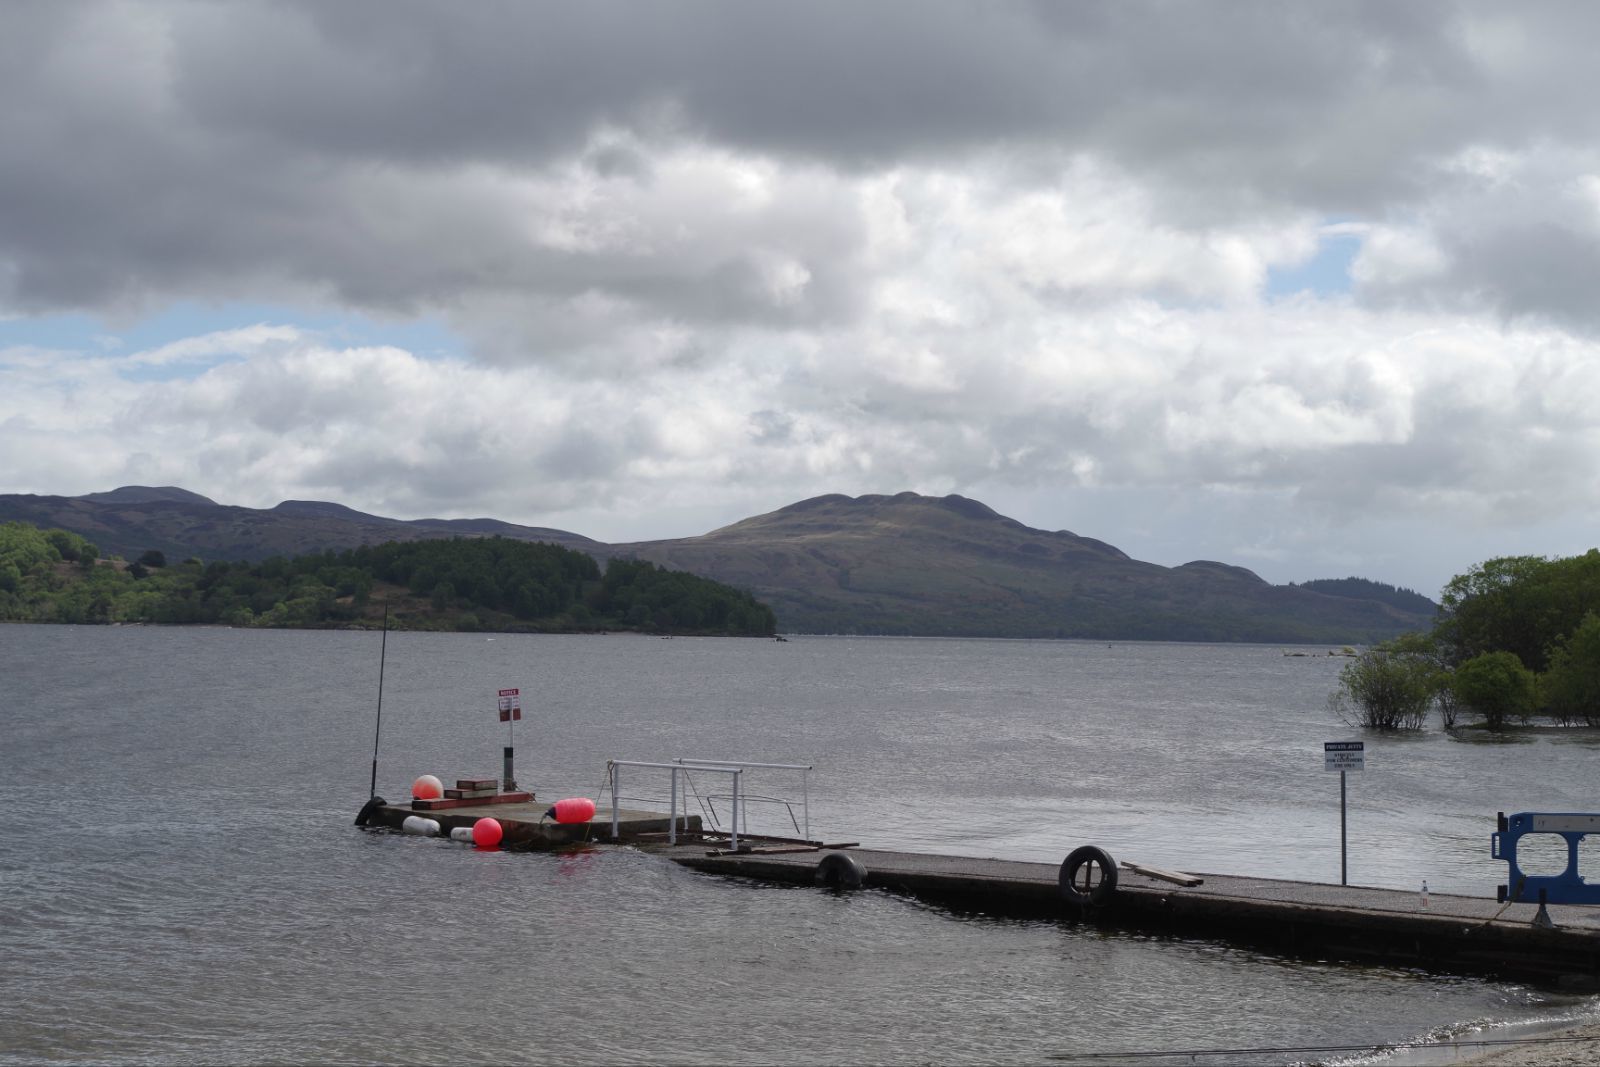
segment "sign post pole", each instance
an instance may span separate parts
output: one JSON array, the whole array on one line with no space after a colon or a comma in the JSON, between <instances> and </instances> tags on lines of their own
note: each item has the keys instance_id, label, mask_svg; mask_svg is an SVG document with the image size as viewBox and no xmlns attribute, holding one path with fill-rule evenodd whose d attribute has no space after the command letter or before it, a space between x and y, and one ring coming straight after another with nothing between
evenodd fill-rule
<instances>
[{"instance_id":1,"label":"sign post pole","mask_svg":"<svg viewBox=\"0 0 1600 1067\"><path fill-rule=\"evenodd\" d=\"M1340 770L1340 825L1341 847L1341 886L1348 885L1347 842L1347 812L1346 771Z\"/></svg>"},{"instance_id":2,"label":"sign post pole","mask_svg":"<svg viewBox=\"0 0 1600 1067\"><path fill-rule=\"evenodd\" d=\"M1364 770L1364 741L1335 741L1324 743L1325 771L1338 771L1340 775L1340 825L1341 885L1348 885L1347 816L1347 772Z\"/></svg>"},{"instance_id":3,"label":"sign post pole","mask_svg":"<svg viewBox=\"0 0 1600 1067\"><path fill-rule=\"evenodd\" d=\"M508 743L503 750L503 791L507 793L516 792L518 788L514 775L514 722L521 719L520 688L498 689L498 708L500 721L508 723Z\"/></svg>"}]
</instances>

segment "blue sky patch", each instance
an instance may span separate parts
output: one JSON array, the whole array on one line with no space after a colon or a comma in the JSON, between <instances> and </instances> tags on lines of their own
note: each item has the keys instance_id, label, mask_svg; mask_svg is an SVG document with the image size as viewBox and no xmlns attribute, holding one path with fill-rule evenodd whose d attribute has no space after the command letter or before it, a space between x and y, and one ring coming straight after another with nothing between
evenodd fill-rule
<instances>
[{"instance_id":1,"label":"blue sky patch","mask_svg":"<svg viewBox=\"0 0 1600 1067\"><path fill-rule=\"evenodd\" d=\"M1321 297L1348 293L1352 287L1350 268L1361 247L1361 235L1349 233L1332 233L1323 235L1316 253L1308 260L1298 265L1269 269L1266 282L1266 294L1269 299L1278 299L1305 292Z\"/></svg>"},{"instance_id":2,"label":"blue sky patch","mask_svg":"<svg viewBox=\"0 0 1600 1067\"><path fill-rule=\"evenodd\" d=\"M112 323L96 315L77 313L0 320L0 348L23 345L93 354L132 354L193 337L260 324L288 326L323 335L329 344L340 347L391 345L425 358L459 356L465 349L464 341L436 316L385 321L357 313L317 313L282 305L235 303L219 305L182 302L128 324ZM172 368L151 368L147 378L182 376Z\"/></svg>"}]
</instances>

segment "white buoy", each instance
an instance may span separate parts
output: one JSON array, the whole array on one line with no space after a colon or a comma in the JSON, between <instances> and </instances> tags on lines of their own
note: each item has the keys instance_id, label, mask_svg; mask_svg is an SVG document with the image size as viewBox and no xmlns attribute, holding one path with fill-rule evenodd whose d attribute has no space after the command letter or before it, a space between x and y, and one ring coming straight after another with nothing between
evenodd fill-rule
<instances>
[{"instance_id":1,"label":"white buoy","mask_svg":"<svg viewBox=\"0 0 1600 1067\"><path fill-rule=\"evenodd\" d=\"M470 844L474 844L473 831L472 827L456 827L451 829L449 835L452 840Z\"/></svg>"},{"instance_id":2,"label":"white buoy","mask_svg":"<svg viewBox=\"0 0 1600 1067\"><path fill-rule=\"evenodd\" d=\"M441 826L438 821L413 815L405 818L402 825L403 831L410 834L425 836L438 836L441 832Z\"/></svg>"}]
</instances>

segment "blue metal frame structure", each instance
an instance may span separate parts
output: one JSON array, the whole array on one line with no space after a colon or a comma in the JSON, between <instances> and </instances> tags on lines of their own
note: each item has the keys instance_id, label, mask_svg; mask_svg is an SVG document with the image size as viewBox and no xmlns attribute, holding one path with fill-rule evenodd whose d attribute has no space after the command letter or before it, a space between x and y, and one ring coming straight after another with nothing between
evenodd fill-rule
<instances>
[{"instance_id":1,"label":"blue metal frame structure","mask_svg":"<svg viewBox=\"0 0 1600 1067\"><path fill-rule=\"evenodd\" d=\"M1503 812L1498 815L1498 831L1491 836L1492 858L1507 861L1509 868L1509 883L1498 887L1498 901L1520 901L1556 904L1600 904L1600 885L1589 885L1578 873L1578 843L1589 833L1600 834L1600 813L1579 813L1522 812L1507 816ZM1517 852L1521 840L1529 834L1553 834L1561 837L1567 846L1567 867L1557 875L1536 875L1524 873L1518 863Z\"/></svg>"}]
</instances>

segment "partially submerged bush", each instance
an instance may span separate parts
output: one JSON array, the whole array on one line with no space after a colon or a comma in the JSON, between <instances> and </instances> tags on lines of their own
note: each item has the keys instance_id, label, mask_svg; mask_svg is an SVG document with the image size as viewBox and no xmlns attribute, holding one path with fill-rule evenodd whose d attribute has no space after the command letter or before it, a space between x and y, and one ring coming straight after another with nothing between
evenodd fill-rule
<instances>
[{"instance_id":1,"label":"partially submerged bush","mask_svg":"<svg viewBox=\"0 0 1600 1067\"><path fill-rule=\"evenodd\" d=\"M1539 706L1537 677L1526 668L1516 654L1508 651L1496 651L1471 658L1458 666L1451 677L1450 687L1459 705L1483 716L1485 724L1491 729L1502 729L1512 720L1525 723Z\"/></svg>"},{"instance_id":2,"label":"partially submerged bush","mask_svg":"<svg viewBox=\"0 0 1600 1067\"><path fill-rule=\"evenodd\" d=\"M1341 670L1339 687L1329 698L1330 708L1349 725L1382 730L1419 729L1423 727L1438 690L1440 673L1431 658L1421 652L1381 644L1366 651Z\"/></svg>"}]
</instances>

